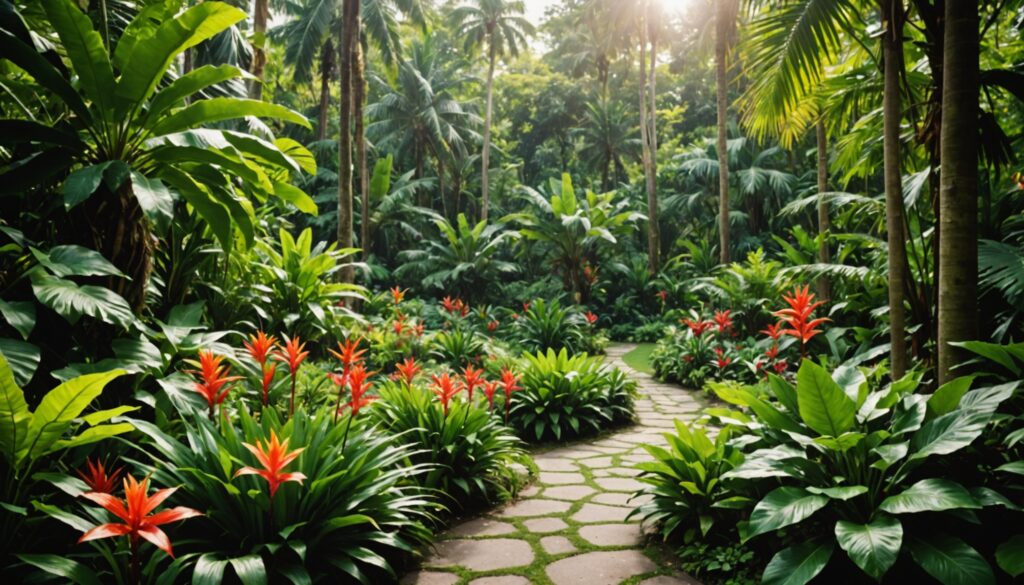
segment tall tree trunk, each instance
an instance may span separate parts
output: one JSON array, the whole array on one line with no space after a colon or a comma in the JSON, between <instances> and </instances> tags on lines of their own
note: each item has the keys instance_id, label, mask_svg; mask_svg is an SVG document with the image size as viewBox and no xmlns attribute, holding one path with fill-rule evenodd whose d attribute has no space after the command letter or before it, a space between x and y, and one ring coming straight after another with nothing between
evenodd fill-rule
<instances>
[{"instance_id":1,"label":"tall tree trunk","mask_svg":"<svg viewBox=\"0 0 1024 585\"><path fill-rule=\"evenodd\" d=\"M899 82L903 29L903 0L881 0L880 5L883 21L888 25L882 38L884 78L883 115L884 185L885 189L888 242L888 290L891 350L890 355L892 378L897 379L904 375L907 363L904 300L904 290L905 268L907 264L904 231L904 210L902 194L900 128L902 114Z\"/></svg>"},{"instance_id":2,"label":"tall tree trunk","mask_svg":"<svg viewBox=\"0 0 1024 585\"><path fill-rule=\"evenodd\" d=\"M978 159L977 128L979 77L979 11L977 1L946 1L945 8L944 55L944 74L942 94L941 144L939 277L938 286L938 375L940 385L953 377L953 368L967 357L964 351L949 343L977 339L977 271Z\"/></svg>"},{"instance_id":3,"label":"tall tree trunk","mask_svg":"<svg viewBox=\"0 0 1024 585\"><path fill-rule=\"evenodd\" d=\"M341 30L339 63L340 67L339 146L339 171L338 228L337 237L339 248L353 248L353 183L352 158L353 60L356 49L360 0L343 0L343 16ZM354 268L350 265L341 270L341 281L349 283L354 282Z\"/></svg>"},{"instance_id":4,"label":"tall tree trunk","mask_svg":"<svg viewBox=\"0 0 1024 585\"><path fill-rule=\"evenodd\" d=\"M355 64L353 76L354 90L354 100L353 115L355 127L354 135L357 163L359 172L361 203L360 238L360 245L362 249L362 258L367 260L371 247L369 187L369 181L365 134L364 105L366 94L365 63L367 48L362 32L361 18L357 25L359 29L356 35L355 48L356 46Z\"/></svg>"},{"instance_id":5,"label":"tall tree trunk","mask_svg":"<svg viewBox=\"0 0 1024 585\"><path fill-rule=\"evenodd\" d=\"M828 205L824 195L828 190L828 149L826 128L823 117L818 120L816 127L817 159L817 187L819 195L817 207L818 225L818 232L822 240L819 247L818 261L824 265L830 262L830 251L825 236L829 230L830 224ZM817 281L819 298L824 301L830 300L831 295L830 282L828 276L822 275Z\"/></svg>"},{"instance_id":6,"label":"tall tree trunk","mask_svg":"<svg viewBox=\"0 0 1024 585\"><path fill-rule=\"evenodd\" d=\"M251 72L256 79L250 80L249 94L250 98L258 100L262 99L263 81L264 73L267 61L266 53L264 49L269 11L268 0L255 0L253 11L253 33L258 37L254 49L251 67Z\"/></svg>"},{"instance_id":7,"label":"tall tree trunk","mask_svg":"<svg viewBox=\"0 0 1024 585\"><path fill-rule=\"evenodd\" d=\"M318 128L317 129L317 140L321 141L326 139L329 122L330 96L330 80L334 69L335 59L335 48L332 40L328 39L322 48L321 54L320 73L321 79Z\"/></svg>"},{"instance_id":8,"label":"tall tree trunk","mask_svg":"<svg viewBox=\"0 0 1024 585\"><path fill-rule=\"evenodd\" d=\"M720 263L725 264L730 262L729 193L729 174L727 144L728 85L727 72L728 68L727 61L730 39L735 21L735 17L729 5L734 0L718 0L716 12L716 33L715 46L717 121L717 146L719 165L719 221L720 243Z\"/></svg>"},{"instance_id":9,"label":"tall tree trunk","mask_svg":"<svg viewBox=\"0 0 1024 585\"><path fill-rule=\"evenodd\" d=\"M485 121L481 162L482 171L481 178L481 220L487 220L489 212L489 176L491 131L493 100L493 80L496 62L496 48L492 34L489 39L489 60L486 90Z\"/></svg>"},{"instance_id":10,"label":"tall tree trunk","mask_svg":"<svg viewBox=\"0 0 1024 585\"><path fill-rule=\"evenodd\" d=\"M648 79L646 69L647 54L646 49L649 34L647 14L642 14L639 25L640 35L640 61L638 85L639 89L639 96L640 124L642 147L642 161L644 170L647 193L648 213L648 270L652 275L657 273L659 268L660 244L658 216L658 208L655 171L653 161L653 138L650 133L652 129L647 109L647 91ZM651 65L653 70L655 60L652 53ZM645 3L645 12L647 7Z\"/></svg>"}]
</instances>

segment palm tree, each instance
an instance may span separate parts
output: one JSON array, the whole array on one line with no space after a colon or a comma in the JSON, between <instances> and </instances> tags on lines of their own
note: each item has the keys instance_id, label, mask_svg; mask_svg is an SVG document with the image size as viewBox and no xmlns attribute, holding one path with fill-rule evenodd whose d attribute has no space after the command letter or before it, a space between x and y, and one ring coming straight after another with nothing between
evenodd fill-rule
<instances>
[{"instance_id":1,"label":"palm tree","mask_svg":"<svg viewBox=\"0 0 1024 585\"><path fill-rule=\"evenodd\" d=\"M639 103L642 155L648 206L648 266L651 274L656 274L658 270L660 247L658 216L656 144L656 101L655 84L656 54L656 35L652 34L651 20L655 17L651 10L651 3L646 0L642 0L638 17L638 28L640 40L639 69ZM650 77L646 74L647 60L647 43L650 42ZM647 95L650 94L650 103L648 108Z\"/></svg>"},{"instance_id":2,"label":"palm tree","mask_svg":"<svg viewBox=\"0 0 1024 585\"><path fill-rule=\"evenodd\" d=\"M971 340L977 338L977 252L978 140L977 119L979 103L979 13L978 2L946 2L943 53L944 66L943 71L941 136L941 179L939 207L938 348L938 372L940 385L952 378L954 366L964 361L964 353L949 343Z\"/></svg>"},{"instance_id":3,"label":"palm tree","mask_svg":"<svg viewBox=\"0 0 1024 585\"><path fill-rule=\"evenodd\" d=\"M340 73L339 134L338 209L337 241L340 248L351 249L354 243L353 226L352 137L351 131L353 108L353 64L359 41L359 25L361 6L360 0L342 0L342 18L339 45L340 55L339 61ZM354 281L354 267L350 265L341 270L341 282L350 283Z\"/></svg>"},{"instance_id":4,"label":"palm tree","mask_svg":"<svg viewBox=\"0 0 1024 585\"><path fill-rule=\"evenodd\" d=\"M261 43L257 43L253 48L253 55L250 70L255 78L251 82L249 90L250 98L258 100L262 98L264 72L267 61L266 53ZM266 34L269 12L268 0L255 0L253 6L253 35L262 36Z\"/></svg>"},{"instance_id":5,"label":"palm tree","mask_svg":"<svg viewBox=\"0 0 1024 585\"><path fill-rule=\"evenodd\" d=\"M729 175L727 145L728 85L728 56L734 40L738 7L738 0L718 0L716 12L715 35L715 50L717 109L717 146L719 166L719 210L720 262L726 264L730 262L729 206Z\"/></svg>"},{"instance_id":6,"label":"palm tree","mask_svg":"<svg viewBox=\"0 0 1024 585\"><path fill-rule=\"evenodd\" d=\"M608 191L612 189L614 181L625 181L625 159L635 159L641 143L636 137L636 128L626 115L626 109L623 104L601 99L587 104L582 124L575 134L584 141L578 153L587 165L601 173L601 191Z\"/></svg>"},{"instance_id":7,"label":"palm tree","mask_svg":"<svg viewBox=\"0 0 1024 585\"><path fill-rule=\"evenodd\" d=\"M483 142L481 161L482 172L481 183L481 220L487 220L489 205L489 186L490 138L493 104L493 77L497 58L507 54L513 57L517 56L520 48L526 41L526 37L533 34L534 28L522 15L525 9L523 0L473 0L472 4L461 5L453 11L451 17L456 29L456 36L464 38L466 49L471 50L486 44L488 53L488 73L486 83L486 99Z\"/></svg>"}]
</instances>

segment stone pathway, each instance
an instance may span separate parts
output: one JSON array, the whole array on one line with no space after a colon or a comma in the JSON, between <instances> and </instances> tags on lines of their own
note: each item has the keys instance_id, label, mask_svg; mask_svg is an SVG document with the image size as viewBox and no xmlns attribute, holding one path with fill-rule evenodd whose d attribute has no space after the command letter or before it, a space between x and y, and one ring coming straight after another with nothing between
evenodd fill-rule
<instances>
[{"instance_id":1,"label":"stone pathway","mask_svg":"<svg viewBox=\"0 0 1024 585\"><path fill-rule=\"evenodd\" d=\"M697 585L694 579L657 562L657 547L646 548L642 531L636 518L627 521L627 515L640 502L629 497L644 485L634 478L640 472L632 465L652 459L640 445L666 443L661 434L674 426L673 419L692 420L704 405L696 394L672 385L665 385L646 374L630 369L621 359L634 345L616 344L608 348L607 360L637 380L640 394L636 404L638 424L607 436L533 454L540 473L536 483L522 492L520 500L480 517L455 526L443 535L419 572L407 575L401 582L407 585Z\"/></svg>"}]
</instances>

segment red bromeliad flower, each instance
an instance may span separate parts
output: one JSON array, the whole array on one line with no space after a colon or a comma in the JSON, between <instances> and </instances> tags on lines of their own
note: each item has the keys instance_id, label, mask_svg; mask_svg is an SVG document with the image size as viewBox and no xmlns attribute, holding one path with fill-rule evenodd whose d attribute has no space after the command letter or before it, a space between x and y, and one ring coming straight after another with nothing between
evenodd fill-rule
<instances>
[{"instance_id":1,"label":"red bromeliad flower","mask_svg":"<svg viewBox=\"0 0 1024 585\"><path fill-rule=\"evenodd\" d=\"M358 338L354 340L346 339L344 343L338 342L338 351L330 350L328 351L341 362L344 370L348 370L350 367L363 361L366 350L358 350L362 338Z\"/></svg>"},{"instance_id":2,"label":"red bromeliad flower","mask_svg":"<svg viewBox=\"0 0 1024 585\"><path fill-rule=\"evenodd\" d=\"M809 286L802 287L796 287L790 296L783 297L790 307L773 313L777 317L781 318L790 327L783 332L800 340L801 346L801 357L805 357L806 353L805 348L807 342L822 331L815 328L830 320L826 318L811 319L811 315L816 308L824 302L814 302L814 295L809 292Z\"/></svg>"},{"instance_id":3,"label":"red bromeliad flower","mask_svg":"<svg viewBox=\"0 0 1024 585\"><path fill-rule=\"evenodd\" d=\"M437 396L442 405L445 416L447 416L449 411L449 404L452 398L456 396L461 389L454 379L445 371L439 376L433 374L432 379L433 383L431 389Z\"/></svg>"},{"instance_id":4,"label":"red bromeliad flower","mask_svg":"<svg viewBox=\"0 0 1024 585\"><path fill-rule=\"evenodd\" d=\"M679 321L686 325L695 336L699 337L713 326L713 321L705 321L699 317L696 321L687 318Z\"/></svg>"},{"instance_id":5,"label":"red bromeliad flower","mask_svg":"<svg viewBox=\"0 0 1024 585\"><path fill-rule=\"evenodd\" d=\"M722 357L720 356L713 361L718 369L722 369L728 366L732 363L732 359L727 357Z\"/></svg>"},{"instance_id":6,"label":"red bromeliad flower","mask_svg":"<svg viewBox=\"0 0 1024 585\"><path fill-rule=\"evenodd\" d=\"M404 318L400 317L396 319L393 325L393 329L396 335L401 336L405 330L405 323Z\"/></svg>"},{"instance_id":7,"label":"red bromeliad flower","mask_svg":"<svg viewBox=\"0 0 1024 585\"><path fill-rule=\"evenodd\" d=\"M495 320L492 320L488 323L487 328L488 332L492 333L496 331L500 325L499 321Z\"/></svg>"},{"instance_id":8,"label":"red bromeliad flower","mask_svg":"<svg viewBox=\"0 0 1024 585\"><path fill-rule=\"evenodd\" d=\"M414 357L408 357L402 362L395 365L396 373L395 378L402 381L407 386L412 386L413 381L417 374L421 372L422 368L416 362Z\"/></svg>"},{"instance_id":9,"label":"red bromeliad flower","mask_svg":"<svg viewBox=\"0 0 1024 585\"><path fill-rule=\"evenodd\" d=\"M123 471L123 467L112 471L109 476L105 468L104 463L87 458L88 473L81 470L76 471L79 477L87 484L90 492L111 494L116 487L117 481Z\"/></svg>"},{"instance_id":10,"label":"red bromeliad flower","mask_svg":"<svg viewBox=\"0 0 1024 585\"><path fill-rule=\"evenodd\" d=\"M449 296L445 296L442 300L442 308L449 314L461 313L465 306L463 302L460 298L453 299Z\"/></svg>"},{"instance_id":11,"label":"red bromeliad flower","mask_svg":"<svg viewBox=\"0 0 1024 585\"><path fill-rule=\"evenodd\" d=\"M190 373L199 375L203 381L194 383L194 389L207 400L209 408L209 418L214 419L215 407L223 402L226 398L230 389L228 383L238 380L241 376L229 376L230 366L222 364L224 356L216 355L212 351L204 349L199 351L199 363L189 359L187 362L200 368L199 370L190 370Z\"/></svg>"},{"instance_id":12,"label":"red bromeliad flower","mask_svg":"<svg viewBox=\"0 0 1024 585\"><path fill-rule=\"evenodd\" d=\"M413 328L414 333L418 337L422 337L422 336L424 332L424 325L421 323L417 323Z\"/></svg>"},{"instance_id":13,"label":"red bromeliad flower","mask_svg":"<svg viewBox=\"0 0 1024 585\"><path fill-rule=\"evenodd\" d=\"M467 365L462 374L462 387L466 390L469 402L472 402L473 396L473 392L476 387L482 386L485 381L483 369L474 369L472 365Z\"/></svg>"},{"instance_id":14,"label":"red bromeliad flower","mask_svg":"<svg viewBox=\"0 0 1024 585\"><path fill-rule=\"evenodd\" d=\"M594 325L598 320L598 316L593 312L588 310L584 315L589 325Z\"/></svg>"},{"instance_id":15,"label":"red bromeliad flower","mask_svg":"<svg viewBox=\"0 0 1024 585\"><path fill-rule=\"evenodd\" d=\"M290 413L294 413L296 381L297 372L301 364L309 356L309 351L305 351L305 344L301 342L298 337L292 338L284 336L286 342L284 351L279 351L275 353L275 357L279 360L288 364L291 380L290 409Z\"/></svg>"},{"instance_id":16,"label":"red bromeliad flower","mask_svg":"<svg viewBox=\"0 0 1024 585\"><path fill-rule=\"evenodd\" d=\"M529 301L523 301L522 303L522 307L524 312L528 312L530 310L531 304Z\"/></svg>"},{"instance_id":17,"label":"red bromeliad flower","mask_svg":"<svg viewBox=\"0 0 1024 585\"><path fill-rule=\"evenodd\" d=\"M731 310L727 310L723 311L717 311L714 313L713 320L718 327L718 333L724 333L732 328L733 322L730 316Z\"/></svg>"},{"instance_id":18,"label":"red bromeliad flower","mask_svg":"<svg viewBox=\"0 0 1024 585\"><path fill-rule=\"evenodd\" d=\"M662 304L666 303L668 299L668 292L665 290L659 290L656 294L660 300Z\"/></svg>"},{"instance_id":19,"label":"red bromeliad flower","mask_svg":"<svg viewBox=\"0 0 1024 585\"><path fill-rule=\"evenodd\" d=\"M783 373L788 369L788 365L786 359L779 360L772 365L776 373L781 375Z\"/></svg>"},{"instance_id":20,"label":"red bromeliad flower","mask_svg":"<svg viewBox=\"0 0 1024 585\"><path fill-rule=\"evenodd\" d=\"M265 407L269 402L269 392L276 370L276 363L269 363L263 368L262 387L262 402Z\"/></svg>"},{"instance_id":21,"label":"red bromeliad flower","mask_svg":"<svg viewBox=\"0 0 1024 585\"><path fill-rule=\"evenodd\" d=\"M292 481L300 483L307 477L299 472L284 473L283 469L301 454L304 448L300 448L290 451L288 449L289 438L280 443L275 432L271 430L270 440L265 443L260 442L256 446L248 443L241 443L244 447L254 454L262 469L247 466L240 469L234 474L235 478L244 475L258 475L266 479L269 484L270 497L272 500L281 483Z\"/></svg>"},{"instance_id":22,"label":"red bromeliad flower","mask_svg":"<svg viewBox=\"0 0 1024 585\"><path fill-rule=\"evenodd\" d=\"M518 384L519 378L506 366L501 373L501 381L505 396L505 423L508 424L512 393L523 389Z\"/></svg>"},{"instance_id":23,"label":"red bromeliad flower","mask_svg":"<svg viewBox=\"0 0 1024 585\"><path fill-rule=\"evenodd\" d=\"M456 305L458 309L460 317L466 317L471 309L468 304L463 302L460 298L456 300Z\"/></svg>"},{"instance_id":24,"label":"red bromeliad flower","mask_svg":"<svg viewBox=\"0 0 1024 585\"><path fill-rule=\"evenodd\" d=\"M351 393L351 400L340 407L338 410L343 412L345 408L351 409L352 415L356 416L361 408L371 403L377 397L365 397L365 394L372 389L372 383L366 381L374 372L367 372L363 364L356 364L342 377L347 384ZM340 387L339 389L339 401L340 399Z\"/></svg>"},{"instance_id":25,"label":"red bromeliad flower","mask_svg":"<svg viewBox=\"0 0 1024 585\"><path fill-rule=\"evenodd\" d=\"M274 335L267 336L263 331L258 331L255 336L250 335L248 341L243 341L243 344L250 355L261 367L265 366L272 350L276 347L277 341Z\"/></svg>"},{"instance_id":26,"label":"red bromeliad flower","mask_svg":"<svg viewBox=\"0 0 1024 585\"><path fill-rule=\"evenodd\" d=\"M769 349L765 351L765 356L770 360L774 360L778 357L779 349L778 345L773 344Z\"/></svg>"},{"instance_id":27,"label":"red bromeliad flower","mask_svg":"<svg viewBox=\"0 0 1024 585\"><path fill-rule=\"evenodd\" d=\"M399 286L395 286L390 289L390 293L392 297L394 304L397 305L401 303L404 299L406 292L407 294L408 289L403 290L398 287Z\"/></svg>"},{"instance_id":28,"label":"red bromeliad flower","mask_svg":"<svg viewBox=\"0 0 1024 585\"><path fill-rule=\"evenodd\" d=\"M173 557L173 551L169 538L158 526L201 515L201 513L191 508L177 507L151 514L159 505L175 492L177 488L170 488L159 490L151 495L147 495L149 480L137 481L129 474L123 481L125 496L123 501L108 493L96 492L87 492L81 496L99 505L123 521L123 523L108 523L97 526L83 533L79 539L79 543L116 536L129 536L132 554L132 571L137 582L139 569L137 552L140 537L150 542Z\"/></svg>"},{"instance_id":29,"label":"red bromeliad flower","mask_svg":"<svg viewBox=\"0 0 1024 585\"><path fill-rule=\"evenodd\" d=\"M485 381L482 389L487 399L489 406L489 412L493 412L494 403L494 399L495 393L499 385L499 381Z\"/></svg>"},{"instance_id":30,"label":"red bromeliad flower","mask_svg":"<svg viewBox=\"0 0 1024 585\"><path fill-rule=\"evenodd\" d=\"M779 323L768 325L766 329L759 331L766 335L773 340L777 340L781 338L784 333L784 323L780 322Z\"/></svg>"}]
</instances>

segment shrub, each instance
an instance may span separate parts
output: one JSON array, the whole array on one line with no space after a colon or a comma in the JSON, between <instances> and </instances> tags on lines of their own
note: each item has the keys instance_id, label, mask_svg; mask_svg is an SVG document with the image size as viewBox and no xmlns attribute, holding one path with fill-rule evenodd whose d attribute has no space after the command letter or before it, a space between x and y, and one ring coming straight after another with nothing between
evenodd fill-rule
<instances>
[{"instance_id":1,"label":"shrub","mask_svg":"<svg viewBox=\"0 0 1024 585\"><path fill-rule=\"evenodd\" d=\"M399 443L411 446L414 452L409 458L414 466L427 466L430 470L415 477L422 486L439 490L449 496L444 502L451 507L468 507L474 503L485 503L498 497L506 496L516 488L517 475L512 465L527 455L519 448L520 440L502 424L498 415L489 412L486 402L453 401L446 416L442 406L427 389L419 385L386 383L379 390L380 399L375 401L368 412L370 418ZM482 391L475 396L482 397Z\"/></svg>"},{"instance_id":2,"label":"shrub","mask_svg":"<svg viewBox=\"0 0 1024 585\"><path fill-rule=\"evenodd\" d=\"M461 368L472 363L476 363L485 352L485 345L483 337L476 334L470 329L457 329L449 331L439 331L430 342L430 355L440 362L456 368Z\"/></svg>"},{"instance_id":3,"label":"shrub","mask_svg":"<svg viewBox=\"0 0 1024 585\"><path fill-rule=\"evenodd\" d=\"M562 306L556 298L548 302L542 299L538 299L526 305L524 312L517 321L518 338L523 347L529 352L543 352L550 349L559 350L564 348L574 353L579 350L584 339L583 320L581 316L574 314Z\"/></svg>"},{"instance_id":4,"label":"shrub","mask_svg":"<svg viewBox=\"0 0 1024 585\"><path fill-rule=\"evenodd\" d=\"M537 441L553 439L560 440L598 432L605 426L632 419L636 385L621 372L605 366L600 358L590 357L586 354L571 355L564 348L557 353L553 350L526 355L527 366L520 380L523 389L513 395L510 423L522 437Z\"/></svg>"}]
</instances>

